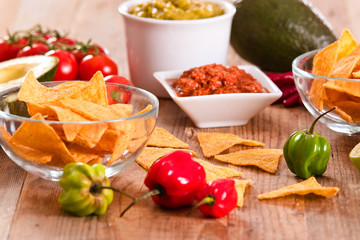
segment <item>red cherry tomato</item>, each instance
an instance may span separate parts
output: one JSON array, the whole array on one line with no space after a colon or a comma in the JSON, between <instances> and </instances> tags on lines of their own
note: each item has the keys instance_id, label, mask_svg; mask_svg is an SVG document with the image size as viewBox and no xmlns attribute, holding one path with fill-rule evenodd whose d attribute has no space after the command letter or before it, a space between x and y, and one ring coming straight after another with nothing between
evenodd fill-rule
<instances>
[{"instance_id":1,"label":"red cherry tomato","mask_svg":"<svg viewBox=\"0 0 360 240\"><path fill-rule=\"evenodd\" d=\"M11 59L15 58L17 54L21 49L27 45L28 41L28 40L23 38L15 42L11 42L9 39L5 40L0 40L0 62Z\"/></svg>"},{"instance_id":2,"label":"red cherry tomato","mask_svg":"<svg viewBox=\"0 0 360 240\"><path fill-rule=\"evenodd\" d=\"M60 38L52 37L47 40L48 43L53 45L55 48L62 49L67 46L72 46L76 44L76 41L74 39L68 38Z\"/></svg>"},{"instance_id":3,"label":"red cherry tomato","mask_svg":"<svg viewBox=\"0 0 360 240\"><path fill-rule=\"evenodd\" d=\"M109 53L109 51L105 48L99 45L99 44L94 43L90 45L86 45L79 49L76 49L72 52L76 58L79 64L84 57L88 55L108 55Z\"/></svg>"},{"instance_id":4,"label":"red cherry tomato","mask_svg":"<svg viewBox=\"0 0 360 240\"><path fill-rule=\"evenodd\" d=\"M49 51L49 49L47 45L43 43L35 43L30 46L27 46L22 49L17 53L16 57L20 57L36 55L42 55Z\"/></svg>"},{"instance_id":5,"label":"red cherry tomato","mask_svg":"<svg viewBox=\"0 0 360 240\"><path fill-rule=\"evenodd\" d=\"M121 91L118 86L108 84L107 87L107 95L109 104L121 103L125 103L125 104L129 103L129 102L131 98L131 93L126 91ZM105 82L117 83L120 84L134 86L131 81L121 76L117 75L109 75L104 78Z\"/></svg>"},{"instance_id":6,"label":"red cherry tomato","mask_svg":"<svg viewBox=\"0 0 360 240\"><path fill-rule=\"evenodd\" d=\"M44 55L51 56L55 56L59 59L59 63L57 69L54 79L54 81L63 80L74 80L78 77L77 76L78 65L75 58L73 54L64 50L52 50L48 52Z\"/></svg>"},{"instance_id":7,"label":"red cherry tomato","mask_svg":"<svg viewBox=\"0 0 360 240\"><path fill-rule=\"evenodd\" d=\"M94 74L98 71L101 71L104 76L104 77L110 75L117 75L118 71L116 63L111 59L107 56L103 55L98 55L94 56L92 55L88 55L84 57L80 63L79 68L79 76L81 80L90 80Z\"/></svg>"}]
</instances>

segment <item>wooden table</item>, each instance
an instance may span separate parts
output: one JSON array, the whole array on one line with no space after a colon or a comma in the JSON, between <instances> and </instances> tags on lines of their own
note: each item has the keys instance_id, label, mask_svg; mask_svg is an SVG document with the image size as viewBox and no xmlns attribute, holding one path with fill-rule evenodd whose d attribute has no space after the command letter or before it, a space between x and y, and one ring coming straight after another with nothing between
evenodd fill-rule
<instances>
[{"instance_id":1,"label":"wooden table","mask_svg":"<svg viewBox=\"0 0 360 240\"><path fill-rule=\"evenodd\" d=\"M133 207L123 218L119 218L119 213L130 203L128 199L117 194L105 215L78 218L70 215L63 211L57 202L57 198L61 190L57 183L44 180L27 173L17 166L1 150L0 181L0 235L2 239L360 239L360 175L348 158L349 151L360 141L358 136L349 136L331 131L319 123L317 129L331 143L332 153L327 172L317 180L324 186L335 186L340 188L339 195L329 199L313 196L291 196L275 200L258 201L256 196L261 193L300 181L288 169L283 158L276 174L266 173L254 167L242 167L228 166L243 171L244 177L253 180L253 185L246 190L244 207L237 209L227 216L220 219L205 218L198 212L186 218L187 208L170 211L160 209L150 200L146 200ZM118 65L120 74L128 77L123 21L116 8L123 0L58 0L0 0L0 36L5 35L7 29L14 31L28 28L38 23L45 27L56 28L77 39L85 41L90 39L107 47ZM203 157L196 138L196 132L203 131L230 132L243 137L264 142L266 148L281 148L287 138L292 132L309 126L313 119L303 107L287 109L279 105L269 107L262 111L245 126L204 129L197 129L182 110L171 100L161 99L159 117L157 125L163 127L182 140L190 144L190 148ZM314 5L318 7L333 25L338 34L345 27L350 28L356 38L360 40L359 16L358 11L360 4L357 0L313 0ZM110 179L113 186L138 196L146 192L143 182L146 172L134 162L120 174ZM229 48L228 64L246 63Z\"/></svg>"}]
</instances>

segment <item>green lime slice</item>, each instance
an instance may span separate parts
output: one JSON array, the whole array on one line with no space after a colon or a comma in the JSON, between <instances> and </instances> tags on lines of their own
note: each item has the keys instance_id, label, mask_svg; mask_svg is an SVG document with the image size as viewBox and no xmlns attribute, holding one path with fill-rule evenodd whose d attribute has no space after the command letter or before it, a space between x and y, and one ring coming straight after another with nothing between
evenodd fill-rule
<instances>
[{"instance_id":1,"label":"green lime slice","mask_svg":"<svg viewBox=\"0 0 360 240\"><path fill-rule=\"evenodd\" d=\"M360 172L360 143L358 143L351 151L349 155L350 158L353 163L357 168Z\"/></svg>"}]
</instances>

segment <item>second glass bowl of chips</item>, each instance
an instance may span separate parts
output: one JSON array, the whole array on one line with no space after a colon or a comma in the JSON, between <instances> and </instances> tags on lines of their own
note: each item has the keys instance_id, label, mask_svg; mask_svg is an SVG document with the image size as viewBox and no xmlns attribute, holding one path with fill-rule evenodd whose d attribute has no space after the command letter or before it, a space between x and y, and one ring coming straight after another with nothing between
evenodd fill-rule
<instances>
[{"instance_id":1,"label":"second glass bowl of chips","mask_svg":"<svg viewBox=\"0 0 360 240\"><path fill-rule=\"evenodd\" d=\"M90 164L101 163L105 165L107 177L115 175L128 165L133 162L143 149L156 124L159 104L157 98L152 94L144 90L134 87L112 83L106 83L106 89L101 90L93 88L83 88L86 84L91 85L91 81L77 83L73 81L67 82L48 82L42 83L46 88L40 87L40 92L37 92L38 84L30 90L27 97L31 103L33 97L41 97L49 99L49 103L37 104L26 103L17 99L20 87L11 88L0 93L0 107L1 131L0 138L1 146L12 161L25 170L44 179L58 181L62 175L63 167L70 162L81 162ZM63 98L60 88L66 91L73 87L81 89L81 97ZM103 94L107 95L108 104L100 104Z\"/></svg>"},{"instance_id":2,"label":"second glass bowl of chips","mask_svg":"<svg viewBox=\"0 0 360 240\"><path fill-rule=\"evenodd\" d=\"M320 50L315 50L302 54L293 61L292 68L297 89L306 108L315 118L330 108L337 107L336 109L320 119L327 127L337 132L345 133L349 135L355 134L360 132L360 79L349 79L329 77L312 74L313 68L313 60L315 56ZM323 68L327 64L325 60L322 64Z\"/></svg>"}]
</instances>

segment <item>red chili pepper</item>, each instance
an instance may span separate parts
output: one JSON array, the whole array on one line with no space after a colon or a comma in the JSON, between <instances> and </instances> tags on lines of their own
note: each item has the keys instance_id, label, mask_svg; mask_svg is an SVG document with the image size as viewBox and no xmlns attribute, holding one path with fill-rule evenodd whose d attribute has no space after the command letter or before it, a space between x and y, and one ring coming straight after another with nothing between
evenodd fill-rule
<instances>
[{"instance_id":1,"label":"red chili pepper","mask_svg":"<svg viewBox=\"0 0 360 240\"><path fill-rule=\"evenodd\" d=\"M150 192L138 198L123 211L120 216L123 216L130 207L141 200L151 196L155 203L162 207L173 208L190 205L193 203L196 194L205 183L205 171L202 165L192 159L192 155L187 152L178 150L165 156L154 163L150 169L143 183L149 188Z\"/></svg>"},{"instance_id":2,"label":"red chili pepper","mask_svg":"<svg viewBox=\"0 0 360 240\"><path fill-rule=\"evenodd\" d=\"M294 93L298 91L297 90L295 86L287 85L279 89L282 91L282 95L278 100L274 102L274 104L282 102Z\"/></svg>"},{"instance_id":3,"label":"red chili pepper","mask_svg":"<svg viewBox=\"0 0 360 240\"><path fill-rule=\"evenodd\" d=\"M294 92L294 93L290 95L290 96L283 100L283 105L286 107L293 107L299 104L299 97L300 99L298 92Z\"/></svg>"},{"instance_id":4,"label":"red chili pepper","mask_svg":"<svg viewBox=\"0 0 360 240\"><path fill-rule=\"evenodd\" d=\"M293 85L295 84L294 81L293 73L291 72L288 72L284 73L268 73L266 74L279 88L286 85Z\"/></svg>"},{"instance_id":5,"label":"red chili pepper","mask_svg":"<svg viewBox=\"0 0 360 240\"><path fill-rule=\"evenodd\" d=\"M196 196L197 204L193 209L198 208L206 216L211 217L215 217L217 218L225 216L230 213L234 208L235 210L237 203L237 193L234 180L230 179L218 179L204 184L199 191Z\"/></svg>"}]
</instances>

